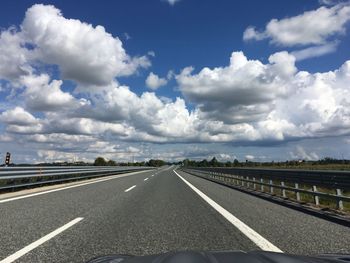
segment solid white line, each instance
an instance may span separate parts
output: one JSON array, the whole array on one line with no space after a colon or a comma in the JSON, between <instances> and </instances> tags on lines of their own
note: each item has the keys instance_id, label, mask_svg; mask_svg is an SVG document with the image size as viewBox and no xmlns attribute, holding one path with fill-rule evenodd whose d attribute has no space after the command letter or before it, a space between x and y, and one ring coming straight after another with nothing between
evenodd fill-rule
<instances>
[{"instance_id":1,"label":"solid white line","mask_svg":"<svg viewBox=\"0 0 350 263\"><path fill-rule=\"evenodd\" d=\"M231 223L239 230L259 247L263 250L267 251L278 252L283 253L283 251L281 250L259 234L257 232L241 221L221 206L190 183L181 176L174 170L173 170L176 175L180 177L187 185L201 197L218 212Z\"/></svg>"},{"instance_id":2,"label":"solid white line","mask_svg":"<svg viewBox=\"0 0 350 263\"><path fill-rule=\"evenodd\" d=\"M150 178L145 178L144 181L146 181Z\"/></svg>"},{"instance_id":3,"label":"solid white line","mask_svg":"<svg viewBox=\"0 0 350 263\"><path fill-rule=\"evenodd\" d=\"M141 172L136 172L124 174L120 174L115 176L102 179L95 180L91 182L87 182L70 186L54 189L36 193L20 196L15 197L6 199L0 200L0 204L21 199L27 198L31 197L45 194L55 192L73 188L87 185L101 182L119 178L135 174L140 173L145 171L139 171Z\"/></svg>"},{"instance_id":4,"label":"solid white line","mask_svg":"<svg viewBox=\"0 0 350 263\"><path fill-rule=\"evenodd\" d=\"M82 217L79 217L75 219L66 224L50 233L41 238L34 242L28 245L22 249L4 259L0 261L0 263L10 263L16 260L32 250L39 246L48 241L57 235L61 233L74 225L83 219Z\"/></svg>"},{"instance_id":5,"label":"solid white line","mask_svg":"<svg viewBox=\"0 0 350 263\"><path fill-rule=\"evenodd\" d=\"M137 186L135 185L133 185L133 186L125 190L124 192L127 192L131 190Z\"/></svg>"}]
</instances>

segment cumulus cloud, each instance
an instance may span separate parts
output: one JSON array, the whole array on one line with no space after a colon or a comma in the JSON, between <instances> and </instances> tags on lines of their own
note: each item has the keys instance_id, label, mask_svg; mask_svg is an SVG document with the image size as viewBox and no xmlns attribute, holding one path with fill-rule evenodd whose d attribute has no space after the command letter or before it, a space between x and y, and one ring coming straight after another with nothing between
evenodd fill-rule
<instances>
[{"instance_id":1,"label":"cumulus cloud","mask_svg":"<svg viewBox=\"0 0 350 263\"><path fill-rule=\"evenodd\" d=\"M201 127L209 128L211 140L251 140L255 141L262 140L285 140L289 138L320 137L330 135L344 135L350 133L349 87L346 83L350 80L350 61L345 62L338 70L322 73L311 73L304 71L298 71L294 64L296 59L291 55L285 52L276 53L270 56L268 65L256 60L248 60L242 52L234 52L231 57L230 65L226 67L220 67L212 69L205 68L195 75L192 68L185 68L176 78L180 88L186 98L196 105L198 109L198 117L201 121ZM206 129L202 129L202 136L206 130Z\"/></svg>"},{"instance_id":2,"label":"cumulus cloud","mask_svg":"<svg viewBox=\"0 0 350 263\"><path fill-rule=\"evenodd\" d=\"M0 116L0 120L5 123L12 125L25 126L38 123L38 121L33 115L26 111L21 107L18 106L14 108L3 112L2 112Z\"/></svg>"},{"instance_id":3,"label":"cumulus cloud","mask_svg":"<svg viewBox=\"0 0 350 263\"><path fill-rule=\"evenodd\" d=\"M282 19L273 19L267 23L265 30L259 31L251 26L246 29L243 35L243 40L254 40L271 39L272 43L284 46L307 45L315 45L324 44L333 36L344 34L346 29L346 24L350 19L350 5L348 3L340 4L333 6L322 6L315 10L307 11L300 15Z\"/></svg>"},{"instance_id":4,"label":"cumulus cloud","mask_svg":"<svg viewBox=\"0 0 350 263\"><path fill-rule=\"evenodd\" d=\"M31 52L24 47L23 46L23 41L21 37L13 27L9 29L1 32L0 35L0 78L10 80L8 81L13 81L17 80L20 76L29 74L32 72L32 68L28 62L29 57Z\"/></svg>"},{"instance_id":5,"label":"cumulus cloud","mask_svg":"<svg viewBox=\"0 0 350 263\"><path fill-rule=\"evenodd\" d=\"M203 115L214 120L221 120L227 123L238 123L256 121L265 117L270 112L273 105L273 101L278 97L285 96L288 92L285 84L286 80L292 78L296 70L294 64L295 58L285 52L277 53L269 57L270 64L265 65L257 60L248 60L242 52L233 52L230 61L230 65L226 67L220 67L212 69L204 68L197 74L192 74L194 68L185 68L176 78L185 97L198 105L198 107Z\"/></svg>"},{"instance_id":6,"label":"cumulus cloud","mask_svg":"<svg viewBox=\"0 0 350 263\"><path fill-rule=\"evenodd\" d=\"M105 30L104 26L93 26L76 19L66 19L62 14L60 10L53 6L49 5L36 4L27 10L24 20L21 27L24 40L32 45L37 54L36 58L44 63L58 65L63 78L73 80L86 85L105 85L110 83L115 77L133 74L140 67L147 67L151 64L149 60L146 56L138 57L130 57L126 52L119 38L113 36Z\"/></svg>"},{"instance_id":7,"label":"cumulus cloud","mask_svg":"<svg viewBox=\"0 0 350 263\"><path fill-rule=\"evenodd\" d=\"M30 90L32 85L45 93L46 88L56 94L58 106L53 103L45 103L34 97L40 104L48 105L40 110L45 113L36 125L19 125L15 123L8 123L7 131L19 134L59 134L93 136L110 136L119 140L130 141L167 142L244 142L269 141L282 141L290 139L320 137L332 135L345 135L350 133L349 89L347 84L350 80L350 62L347 62L337 70L323 73L312 73L296 70L294 57L286 52L276 53L270 56L269 63L265 64L257 60L250 60L241 52L233 52L229 66L211 69L206 68L195 74L187 67L176 77L181 91L188 100L194 104L194 110L190 111L184 99L178 98L174 100L159 98L152 91L138 95L131 91L129 87L114 83L90 94L89 99L78 100L72 94L61 91L59 83L50 82L47 76L43 75L33 79L28 77L30 83L26 84ZM33 106L27 108L39 110ZM60 100L61 95L64 99Z\"/></svg>"},{"instance_id":8,"label":"cumulus cloud","mask_svg":"<svg viewBox=\"0 0 350 263\"><path fill-rule=\"evenodd\" d=\"M185 67L177 76L171 70L164 79L151 72L145 83L152 89L156 89L175 78L183 97L171 98L158 96L153 92L134 93L132 88L121 84L115 78L124 75L135 74L138 68L149 65L148 57L130 57L124 49L120 40L107 33L103 27L94 27L78 20L65 18L59 10L52 6L34 5L27 12L20 31L9 29L0 34L0 78L6 85L10 83L16 92L12 94L10 106L2 111L0 119L4 132L0 136L0 143L17 142L34 149L42 160L57 160L73 158L78 152L90 160L104 152L107 158L119 157L130 160L131 153L140 158L153 155L138 147L120 144L144 142L155 143L206 143L210 142L231 143L281 142L306 138L350 135L350 61L346 61L341 67L332 71L313 73L298 70L295 64L297 60L305 59L315 53L331 52L333 47L326 44L291 53L285 52L274 53L264 62L249 58L241 51L232 53L228 65L211 68L206 67L197 71L191 67ZM162 154L170 159L190 154L189 150ZM57 65L61 78L49 75L51 64ZM218 156L226 160L233 158L231 154L215 151ZM66 89L64 79L72 79L75 87ZM198 156L214 156L213 151L192 154ZM344 6L337 6L339 12ZM301 154L300 150L294 154ZM316 157L308 153L311 158Z\"/></svg>"},{"instance_id":9,"label":"cumulus cloud","mask_svg":"<svg viewBox=\"0 0 350 263\"><path fill-rule=\"evenodd\" d=\"M127 86L118 86L116 83L104 92L93 98L93 105L99 105L99 107L84 107L82 114L89 118L93 118L97 120L113 122L118 122L122 121L127 123L140 132L139 136L144 137L145 140L149 139L152 140L156 139L161 141L170 139L172 137L187 137L192 131L193 119L196 117L188 111L184 100L179 98L174 101L170 100L163 100L159 98L152 92L145 92L140 96L131 91ZM133 132L127 137L136 136ZM146 137L142 133L148 134Z\"/></svg>"},{"instance_id":10,"label":"cumulus cloud","mask_svg":"<svg viewBox=\"0 0 350 263\"><path fill-rule=\"evenodd\" d=\"M150 73L146 79L146 82L145 80L147 87L148 87L153 90L155 90L162 86L166 85L167 83L167 79L163 78L161 78L157 75L152 72L150 72Z\"/></svg>"},{"instance_id":11,"label":"cumulus cloud","mask_svg":"<svg viewBox=\"0 0 350 263\"><path fill-rule=\"evenodd\" d=\"M23 92L24 99L29 109L39 111L55 111L59 109L63 109L67 108L71 109L76 106L77 102L73 96L70 93L61 91L62 80L52 80L50 83L50 77L46 74L42 74L38 76L32 75L25 76L20 79L21 84L23 84L26 88L24 94Z\"/></svg>"}]
</instances>

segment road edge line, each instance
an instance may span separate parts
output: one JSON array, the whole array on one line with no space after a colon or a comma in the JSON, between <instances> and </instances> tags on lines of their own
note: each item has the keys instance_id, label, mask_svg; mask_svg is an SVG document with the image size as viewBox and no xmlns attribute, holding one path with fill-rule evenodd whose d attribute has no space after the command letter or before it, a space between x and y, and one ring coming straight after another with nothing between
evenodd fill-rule
<instances>
[{"instance_id":1,"label":"road edge line","mask_svg":"<svg viewBox=\"0 0 350 263\"><path fill-rule=\"evenodd\" d=\"M190 183L180 175L174 170L172 171L191 188L195 192L203 199L212 207L226 219L252 241L260 248L265 251L269 251L283 253L283 251L262 236L250 227L244 223L228 211L213 200L198 189Z\"/></svg>"}]
</instances>

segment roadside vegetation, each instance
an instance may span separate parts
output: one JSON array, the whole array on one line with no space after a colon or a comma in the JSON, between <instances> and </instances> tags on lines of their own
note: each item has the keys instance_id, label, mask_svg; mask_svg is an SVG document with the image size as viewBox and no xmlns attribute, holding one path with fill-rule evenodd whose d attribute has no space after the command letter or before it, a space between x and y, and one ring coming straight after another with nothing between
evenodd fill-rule
<instances>
[{"instance_id":1,"label":"roadside vegetation","mask_svg":"<svg viewBox=\"0 0 350 263\"><path fill-rule=\"evenodd\" d=\"M235 167L258 168L266 168L287 169L326 170L350 170L350 160L341 160L327 157L320 160L311 161L303 160L289 160L282 162L273 162L275 161L267 162L257 162L246 160L245 162L241 162L236 159L232 161L222 162L219 161L214 157L209 161L205 159L200 161L192 160L187 159L183 160L182 164L187 167Z\"/></svg>"}]
</instances>

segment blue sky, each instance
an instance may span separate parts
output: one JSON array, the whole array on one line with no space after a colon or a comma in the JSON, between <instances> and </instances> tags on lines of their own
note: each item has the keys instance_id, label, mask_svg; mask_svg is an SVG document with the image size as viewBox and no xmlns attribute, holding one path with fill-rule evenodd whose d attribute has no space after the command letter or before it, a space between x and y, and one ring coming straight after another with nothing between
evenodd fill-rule
<instances>
[{"instance_id":1,"label":"blue sky","mask_svg":"<svg viewBox=\"0 0 350 263\"><path fill-rule=\"evenodd\" d=\"M129 160L131 155L140 160L154 157L175 160L186 158L209 158L215 155L224 160L241 159L271 160L300 159L315 159L327 156L350 158L349 143L350 124L348 95L350 78L348 64L350 39L349 35L350 5L348 1L246 1L182 0L171 3L165 0L125 0L100 3L96 1L2 1L0 15L1 36L0 41L0 147L13 152L17 162L31 162L74 159L91 160L98 155L117 160ZM98 26L104 26L104 33L99 32ZM24 152L20 145L25 145L28 149ZM86 30L85 39L80 36ZM14 65L10 70L6 64Z\"/></svg>"}]
</instances>

